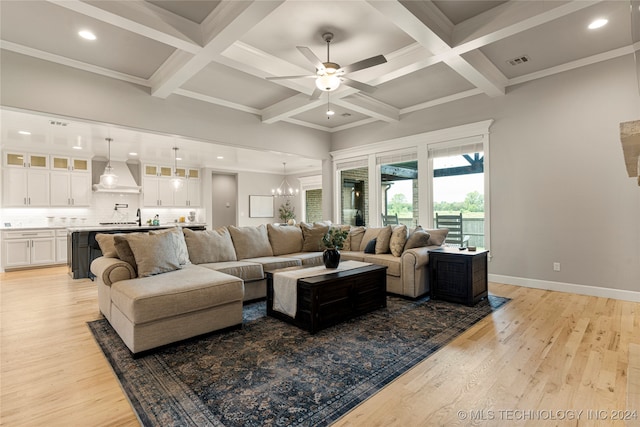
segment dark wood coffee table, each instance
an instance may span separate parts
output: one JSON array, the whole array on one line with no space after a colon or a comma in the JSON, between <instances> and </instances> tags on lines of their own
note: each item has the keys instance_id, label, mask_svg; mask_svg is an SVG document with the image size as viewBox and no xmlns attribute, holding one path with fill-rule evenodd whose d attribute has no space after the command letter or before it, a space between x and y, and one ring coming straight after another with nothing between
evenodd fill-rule
<instances>
[{"instance_id":1,"label":"dark wood coffee table","mask_svg":"<svg viewBox=\"0 0 640 427\"><path fill-rule=\"evenodd\" d=\"M308 331L313 334L322 329L357 316L386 306L386 266L371 265L348 270L344 270L300 279L297 280L297 309L295 318L273 309L273 276L278 270L267 272L267 315L288 322Z\"/></svg>"}]
</instances>

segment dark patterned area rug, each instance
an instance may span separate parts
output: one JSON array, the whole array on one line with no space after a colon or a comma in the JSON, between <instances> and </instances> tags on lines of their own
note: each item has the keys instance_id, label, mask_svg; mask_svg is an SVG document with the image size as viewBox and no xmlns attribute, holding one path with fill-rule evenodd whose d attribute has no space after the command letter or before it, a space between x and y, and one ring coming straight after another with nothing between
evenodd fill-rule
<instances>
[{"instance_id":1,"label":"dark patterned area rug","mask_svg":"<svg viewBox=\"0 0 640 427\"><path fill-rule=\"evenodd\" d=\"M506 303L508 299L491 295L473 307L425 299L414 301L388 296L388 307L324 330L313 335L266 315L265 301L245 305L243 328L212 334L163 348L135 360L105 319L88 323L90 328L109 361L143 426L315 426L328 425L378 391L385 385L436 351L478 321Z\"/></svg>"}]
</instances>

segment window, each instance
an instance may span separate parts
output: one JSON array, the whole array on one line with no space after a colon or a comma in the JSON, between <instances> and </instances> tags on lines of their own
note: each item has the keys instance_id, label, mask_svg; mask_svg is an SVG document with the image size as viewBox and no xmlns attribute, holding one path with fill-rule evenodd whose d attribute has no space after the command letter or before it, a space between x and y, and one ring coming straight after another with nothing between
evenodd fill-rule
<instances>
[{"instance_id":1,"label":"window","mask_svg":"<svg viewBox=\"0 0 640 427\"><path fill-rule=\"evenodd\" d=\"M418 164L417 160L411 160L402 162L383 164L380 165L381 200L381 215L382 225L387 225L404 224L408 227L415 227L419 222ZM384 158L379 158L379 163L384 162ZM415 154L409 157L416 157Z\"/></svg>"},{"instance_id":2,"label":"window","mask_svg":"<svg viewBox=\"0 0 640 427\"><path fill-rule=\"evenodd\" d=\"M484 235L485 207L484 198L485 193L484 182L484 158L483 147L481 143L449 146L445 148L437 148L437 145L429 149L429 156L433 164L432 194L434 223L436 227L459 222L460 227L447 242L454 245L465 245L485 248ZM460 219L456 220L457 215Z\"/></svg>"},{"instance_id":3,"label":"window","mask_svg":"<svg viewBox=\"0 0 640 427\"><path fill-rule=\"evenodd\" d=\"M369 224L369 170L366 159L359 161L354 161L339 165L340 189L340 223L358 226Z\"/></svg>"}]
</instances>

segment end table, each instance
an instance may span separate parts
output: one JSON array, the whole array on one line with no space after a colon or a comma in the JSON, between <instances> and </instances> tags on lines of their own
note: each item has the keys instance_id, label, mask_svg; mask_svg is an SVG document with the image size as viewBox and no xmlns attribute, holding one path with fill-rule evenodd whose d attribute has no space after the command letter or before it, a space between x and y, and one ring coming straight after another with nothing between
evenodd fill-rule
<instances>
[{"instance_id":1,"label":"end table","mask_svg":"<svg viewBox=\"0 0 640 427\"><path fill-rule=\"evenodd\" d=\"M489 251L485 250L471 251L455 248L445 247L429 251L429 266L431 298L466 304L472 306L488 295L488 279L487 256Z\"/></svg>"}]
</instances>

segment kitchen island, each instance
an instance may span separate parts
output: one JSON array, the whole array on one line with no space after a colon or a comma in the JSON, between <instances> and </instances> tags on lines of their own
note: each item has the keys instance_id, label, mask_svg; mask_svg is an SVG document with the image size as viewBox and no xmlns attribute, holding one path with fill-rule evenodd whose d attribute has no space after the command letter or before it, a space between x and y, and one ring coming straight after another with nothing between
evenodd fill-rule
<instances>
[{"instance_id":1,"label":"kitchen island","mask_svg":"<svg viewBox=\"0 0 640 427\"><path fill-rule=\"evenodd\" d=\"M157 226L139 225L120 224L93 226L72 227L67 229L68 236L67 237L68 251L67 264L69 268L69 274L74 279L89 278L93 278L90 271L91 262L96 258L103 255L95 238L97 234L105 233L107 234L141 232L147 232L153 230L164 229L176 226L187 228L194 230L206 230L206 223L168 223Z\"/></svg>"}]
</instances>

